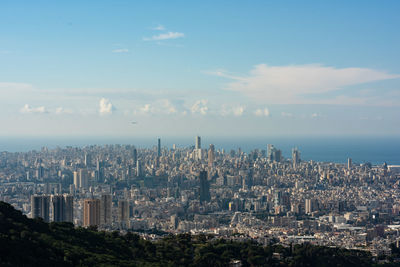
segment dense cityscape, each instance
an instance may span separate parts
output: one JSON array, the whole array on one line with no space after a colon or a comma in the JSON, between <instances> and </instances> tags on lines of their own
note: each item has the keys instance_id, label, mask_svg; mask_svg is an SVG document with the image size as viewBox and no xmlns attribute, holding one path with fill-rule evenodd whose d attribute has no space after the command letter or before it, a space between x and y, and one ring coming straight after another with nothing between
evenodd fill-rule
<instances>
[{"instance_id":1,"label":"dense cityscape","mask_svg":"<svg viewBox=\"0 0 400 267\"><path fill-rule=\"evenodd\" d=\"M376 256L391 254L391 244L399 245L400 213L400 166L383 164L376 166L367 163L361 164L353 163L351 159L344 159L345 163L302 161L300 151L293 147L291 158L285 159L279 149L270 144L261 149L246 153L240 150L225 151L214 144L205 147L201 142L201 137L196 136L192 147L178 148L174 145L170 148L163 147L160 139L156 140L154 148L139 149L132 145L113 145L59 148L16 153L4 152L0 153L0 200L11 204L30 218L40 217L46 222L72 222L75 226L92 227L107 231L136 232L148 240L157 240L167 233L177 234L182 233L205 234L220 238L240 241L253 240L263 245L276 244L287 246L303 243L367 251Z\"/></svg>"}]
</instances>

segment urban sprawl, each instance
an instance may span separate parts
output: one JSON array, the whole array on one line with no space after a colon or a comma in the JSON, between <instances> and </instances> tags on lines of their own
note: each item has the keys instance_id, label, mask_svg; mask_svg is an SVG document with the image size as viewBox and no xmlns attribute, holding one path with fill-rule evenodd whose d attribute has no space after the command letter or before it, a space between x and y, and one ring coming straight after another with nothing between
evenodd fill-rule
<instances>
[{"instance_id":1,"label":"urban sprawl","mask_svg":"<svg viewBox=\"0 0 400 267\"><path fill-rule=\"evenodd\" d=\"M283 158L281 151L270 144L262 150L255 150L249 153L238 150L225 151L216 149L212 144L207 148L201 147L201 138L196 136L194 146L186 148L162 148L160 138L153 149L139 149L132 145L113 145L59 148L17 153L0 152L0 200L7 202L32 218L40 217L45 221L71 221L75 226L92 227L109 231L135 231L147 239L156 240L164 233L180 233L205 234L220 238L239 240L253 239L262 244L279 243L286 246L307 242L313 244L371 251L373 255L390 254L390 244L395 243L399 246L400 212L400 166L357 164L348 159L346 164L324 162L302 161L299 149L293 148L291 160Z\"/></svg>"}]
</instances>

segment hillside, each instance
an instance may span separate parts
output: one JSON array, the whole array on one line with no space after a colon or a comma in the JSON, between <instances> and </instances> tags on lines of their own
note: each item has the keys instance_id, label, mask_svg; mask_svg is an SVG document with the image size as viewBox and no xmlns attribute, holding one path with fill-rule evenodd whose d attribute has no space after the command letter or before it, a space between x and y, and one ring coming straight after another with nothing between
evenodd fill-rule
<instances>
[{"instance_id":1,"label":"hillside","mask_svg":"<svg viewBox=\"0 0 400 267\"><path fill-rule=\"evenodd\" d=\"M76 228L70 223L45 223L38 219L29 219L10 205L0 201L0 266L7 266L147 266L228 266L233 259L242 261L243 266L372 266L372 261L369 253L332 248L305 245L286 248L279 246L270 246L264 247L252 242L245 242L241 243L222 240L213 240L205 235L195 236L184 234L175 236L170 235L157 242L152 242L141 239L137 234L129 233L121 236L118 232L104 232L94 229ZM274 258L273 253L279 253L281 259L275 254Z\"/></svg>"}]
</instances>

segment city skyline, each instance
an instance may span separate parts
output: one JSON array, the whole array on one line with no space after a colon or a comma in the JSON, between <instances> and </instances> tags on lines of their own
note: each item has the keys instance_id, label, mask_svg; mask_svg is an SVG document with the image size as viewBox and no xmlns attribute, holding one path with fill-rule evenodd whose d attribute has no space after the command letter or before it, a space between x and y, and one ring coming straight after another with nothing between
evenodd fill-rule
<instances>
[{"instance_id":1,"label":"city skyline","mask_svg":"<svg viewBox=\"0 0 400 267\"><path fill-rule=\"evenodd\" d=\"M368 135L391 136L399 134L400 101L399 86L400 68L397 49L400 40L397 34L399 2L393 1L382 3L355 1L346 4L309 1L298 3L290 1L286 4L258 1L245 5L208 2L196 3L173 2L129 3L121 1L89 3L71 2L56 5L45 0L41 6L27 1L15 2L7 1L0 4L2 12L0 23L8 26L0 28L0 120L5 126L0 131L0 136L146 136L150 134L187 136L204 135L214 136L345 135Z\"/></svg>"}]
</instances>

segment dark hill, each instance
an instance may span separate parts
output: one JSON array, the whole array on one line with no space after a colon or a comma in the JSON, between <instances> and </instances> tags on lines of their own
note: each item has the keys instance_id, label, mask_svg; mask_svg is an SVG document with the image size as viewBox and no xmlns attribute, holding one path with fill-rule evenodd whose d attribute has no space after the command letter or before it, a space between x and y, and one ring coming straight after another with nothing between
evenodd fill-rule
<instances>
[{"instance_id":1,"label":"dark hill","mask_svg":"<svg viewBox=\"0 0 400 267\"><path fill-rule=\"evenodd\" d=\"M118 232L102 232L95 229L76 228L70 223L45 223L39 219L29 219L10 205L0 201L0 266L141 266L228 266L233 259L242 261L243 266L371 266L371 256L367 253L349 250L306 245L285 248L281 246L271 246L263 247L253 242L234 242L223 240L214 240L209 236L202 235L196 236L185 234L175 236L170 235L157 242L152 242L141 239L137 234L129 233L121 236Z\"/></svg>"}]
</instances>

